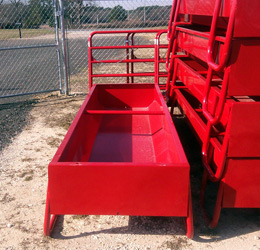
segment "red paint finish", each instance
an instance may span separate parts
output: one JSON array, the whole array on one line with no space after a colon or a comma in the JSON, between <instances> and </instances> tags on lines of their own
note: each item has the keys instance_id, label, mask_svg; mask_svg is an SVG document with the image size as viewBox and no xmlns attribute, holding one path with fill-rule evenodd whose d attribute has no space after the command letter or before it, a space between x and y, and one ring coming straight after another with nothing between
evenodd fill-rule
<instances>
[{"instance_id":1,"label":"red paint finish","mask_svg":"<svg viewBox=\"0 0 260 250\"><path fill-rule=\"evenodd\" d=\"M236 20L235 22L233 36L236 37L260 37L260 14L259 16L260 8L260 1L258 0L237 0L236 16ZM227 8L227 12L229 11Z\"/></svg>"},{"instance_id":2,"label":"red paint finish","mask_svg":"<svg viewBox=\"0 0 260 250\"><path fill-rule=\"evenodd\" d=\"M224 186L223 203L224 208L260 208L260 184L259 180L260 172L260 160L255 158L233 158L227 161L228 167L224 178L223 179Z\"/></svg>"},{"instance_id":3,"label":"red paint finish","mask_svg":"<svg viewBox=\"0 0 260 250\"><path fill-rule=\"evenodd\" d=\"M205 15L209 16L213 14L215 4L215 0L194 0L180 0L181 4L180 5L180 13L183 14L201 15Z\"/></svg>"},{"instance_id":4,"label":"red paint finish","mask_svg":"<svg viewBox=\"0 0 260 250\"><path fill-rule=\"evenodd\" d=\"M214 11L215 7L217 1L221 1L222 4L219 13L219 17L226 18L227 21L230 16L231 9L234 4L236 5L236 23L235 21L233 36L236 37L260 37L260 19L259 15L260 7L260 0L223 0L225 1L219 0L177 0L180 1L180 7L179 14L185 14L194 15L198 21L198 16L202 16L207 17L213 16ZM203 25L211 25L210 19L204 19L204 23L199 22ZM219 22L220 24L222 20L220 18Z\"/></svg>"},{"instance_id":5,"label":"red paint finish","mask_svg":"<svg viewBox=\"0 0 260 250\"><path fill-rule=\"evenodd\" d=\"M61 165L50 165L51 171L49 176L50 200L50 212L53 214L75 214L118 215L173 216L182 216L187 217L188 201L188 191L189 174L189 170L183 166L165 166L161 165L155 166L151 162L151 166L139 164L117 164L113 163L101 165L103 164L90 164L82 164L69 166L65 164ZM183 182L182 180L188 180Z\"/></svg>"},{"instance_id":6,"label":"red paint finish","mask_svg":"<svg viewBox=\"0 0 260 250\"><path fill-rule=\"evenodd\" d=\"M259 85L260 79L259 69L260 47L260 39L256 39L249 39L233 40L228 65L230 65L231 69L229 76L229 83L230 81L227 95L232 96L247 96L245 95L260 96L260 83Z\"/></svg>"},{"instance_id":7,"label":"red paint finish","mask_svg":"<svg viewBox=\"0 0 260 250\"><path fill-rule=\"evenodd\" d=\"M229 59L226 65L230 66L229 81L229 85L227 95L230 96L251 95L255 96L260 94L260 85L255 83L260 81L260 76L259 72L258 67L255 66L259 64L260 52L260 39L244 39L242 40L233 40L231 43L231 47ZM207 46L208 40L202 37L196 36L189 33L184 33L182 30L178 35L178 46L182 49L203 61L207 62ZM194 86L191 81L184 81L198 89L194 90L203 93L203 84L198 82L199 80L198 78ZM207 73L207 68L201 66L197 61L197 65L194 65L196 71L204 70L204 78ZM224 44L220 43L218 58L223 56L223 45ZM180 77L185 76L185 73L179 73ZM180 62L180 59L177 59L176 62ZM184 30L188 32L187 28Z\"/></svg>"},{"instance_id":8,"label":"red paint finish","mask_svg":"<svg viewBox=\"0 0 260 250\"><path fill-rule=\"evenodd\" d=\"M176 103L180 105L202 145L202 159L205 170L202 185L200 201L203 212L210 227L214 227L217 225L222 207L260 207L259 165L260 159L260 146L259 142L260 134L260 98L259 84L260 30L260 18L258 14L260 10L260 1L256 0L251 1L241 0L207 0L203 1L197 0L177 0L173 3L181 8L174 7L174 17L170 18L172 27L168 51L172 53L171 62L167 84L167 94L173 108ZM209 217L204 207L204 194L208 180L220 183L213 218ZM179 26L178 22L186 19L192 23ZM180 53L187 58L177 58Z\"/></svg>"},{"instance_id":9,"label":"red paint finish","mask_svg":"<svg viewBox=\"0 0 260 250\"><path fill-rule=\"evenodd\" d=\"M166 105L158 87L153 84L125 84L113 85L106 84L94 86L81 108L62 143L49 166L49 214L85 214L165 216L181 216L187 218L188 232L189 237L193 235L189 175L189 166Z\"/></svg>"},{"instance_id":10,"label":"red paint finish","mask_svg":"<svg viewBox=\"0 0 260 250\"><path fill-rule=\"evenodd\" d=\"M254 158L259 158L260 156L260 102L255 102L252 98L250 102L233 104L232 111L232 116L230 134L230 141L228 151L228 157L232 158L236 157L240 158L244 157L249 158L249 157Z\"/></svg>"},{"instance_id":11,"label":"red paint finish","mask_svg":"<svg viewBox=\"0 0 260 250\"><path fill-rule=\"evenodd\" d=\"M178 47L204 61L207 61L207 53L208 39L205 38L201 36L197 36L201 33L196 34L197 32L194 34L189 33L190 29L186 29L180 28L177 39Z\"/></svg>"}]
</instances>

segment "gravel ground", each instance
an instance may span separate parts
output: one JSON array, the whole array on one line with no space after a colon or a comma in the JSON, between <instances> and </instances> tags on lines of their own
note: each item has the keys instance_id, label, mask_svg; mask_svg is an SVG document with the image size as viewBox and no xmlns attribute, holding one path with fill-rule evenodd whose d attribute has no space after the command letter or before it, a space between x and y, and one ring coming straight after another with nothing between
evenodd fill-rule
<instances>
[{"instance_id":1,"label":"gravel ground","mask_svg":"<svg viewBox=\"0 0 260 250\"><path fill-rule=\"evenodd\" d=\"M185 227L182 218L158 217L101 216L76 216L70 215L60 216L51 238L43 236L43 222L47 183L47 167L83 100L85 96L70 97L66 98L54 95L47 95L27 101L23 101L11 104L0 104L1 131L0 174L0 249L148 249L260 249L260 209L223 209L218 226L214 231L207 228L199 207L198 201L202 170L199 153L199 147L183 118L175 118L174 121L179 132L185 150L191 166L191 180L194 216L195 237L192 241L185 237ZM214 196L208 195L206 206L211 210L214 200ZM210 192L214 193L216 186L210 185Z\"/></svg>"}]
</instances>

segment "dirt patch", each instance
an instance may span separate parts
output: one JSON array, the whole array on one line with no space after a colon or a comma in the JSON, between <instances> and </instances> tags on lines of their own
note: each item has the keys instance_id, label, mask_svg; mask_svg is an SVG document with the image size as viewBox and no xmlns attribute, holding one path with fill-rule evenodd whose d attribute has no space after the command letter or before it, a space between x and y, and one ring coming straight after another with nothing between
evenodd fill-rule
<instances>
[{"instance_id":1,"label":"dirt patch","mask_svg":"<svg viewBox=\"0 0 260 250\"><path fill-rule=\"evenodd\" d=\"M184 238L178 237L172 237L172 240L169 240L165 242L162 246L163 247L167 249L168 250L174 250L179 249L177 250L185 249L191 245L192 244L188 243L188 240Z\"/></svg>"},{"instance_id":2,"label":"dirt patch","mask_svg":"<svg viewBox=\"0 0 260 250\"><path fill-rule=\"evenodd\" d=\"M58 148L59 144L60 146L61 140L62 139L55 137L48 137L47 140L47 144L52 147L57 148Z\"/></svg>"},{"instance_id":3,"label":"dirt patch","mask_svg":"<svg viewBox=\"0 0 260 250\"><path fill-rule=\"evenodd\" d=\"M6 146L10 143L12 142L12 138L20 133L21 133L24 128L30 121L31 117L28 116L30 116L30 112L37 101L36 98L35 100L25 101L13 103L7 103L1 104L0 102L0 151Z\"/></svg>"},{"instance_id":4,"label":"dirt patch","mask_svg":"<svg viewBox=\"0 0 260 250\"><path fill-rule=\"evenodd\" d=\"M45 120L46 125L50 126L51 128L55 127L59 127L64 129L67 130L70 126L75 116L75 113L67 113L69 114L64 114L58 115L50 120L49 119L49 118Z\"/></svg>"}]
</instances>

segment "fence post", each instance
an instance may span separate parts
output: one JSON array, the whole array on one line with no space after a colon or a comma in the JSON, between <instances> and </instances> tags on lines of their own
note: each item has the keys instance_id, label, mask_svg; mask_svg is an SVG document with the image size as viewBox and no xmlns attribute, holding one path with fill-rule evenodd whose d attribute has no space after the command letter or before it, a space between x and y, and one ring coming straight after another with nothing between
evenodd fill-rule
<instances>
[{"instance_id":1,"label":"fence post","mask_svg":"<svg viewBox=\"0 0 260 250\"><path fill-rule=\"evenodd\" d=\"M62 84L61 67L60 52L60 48L59 31L59 27L58 23L59 13L57 9L57 4L56 0L53 0L54 15L55 29L55 38L56 48L58 63L58 68L59 82L60 94L64 94L64 92L62 88Z\"/></svg>"},{"instance_id":2,"label":"fence post","mask_svg":"<svg viewBox=\"0 0 260 250\"><path fill-rule=\"evenodd\" d=\"M64 11L63 0L57 0L59 1L60 15L60 21L61 35L62 53L63 64L64 82L64 87L65 95L67 95L69 94L68 81L68 70L67 55L67 51L65 39L65 34L64 17Z\"/></svg>"}]
</instances>

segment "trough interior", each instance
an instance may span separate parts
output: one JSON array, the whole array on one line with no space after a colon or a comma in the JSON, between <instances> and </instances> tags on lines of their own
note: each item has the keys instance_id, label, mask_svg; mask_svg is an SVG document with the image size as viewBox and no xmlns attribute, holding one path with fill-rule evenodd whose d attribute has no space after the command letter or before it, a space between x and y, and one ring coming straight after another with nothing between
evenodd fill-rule
<instances>
[{"instance_id":1,"label":"trough interior","mask_svg":"<svg viewBox=\"0 0 260 250\"><path fill-rule=\"evenodd\" d=\"M104 85L96 86L84 108L84 112L82 113L74 130L71 135L67 144L59 160L61 162L124 162L147 163L175 163L180 161L173 137L168 124L165 114L150 114L154 111L163 111L162 103L154 86L144 84L141 86L130 86L132 87ZM108 111L144 111L148 114L98 114L88 113L87 111Z\"/></svg>"}]
</instances>

